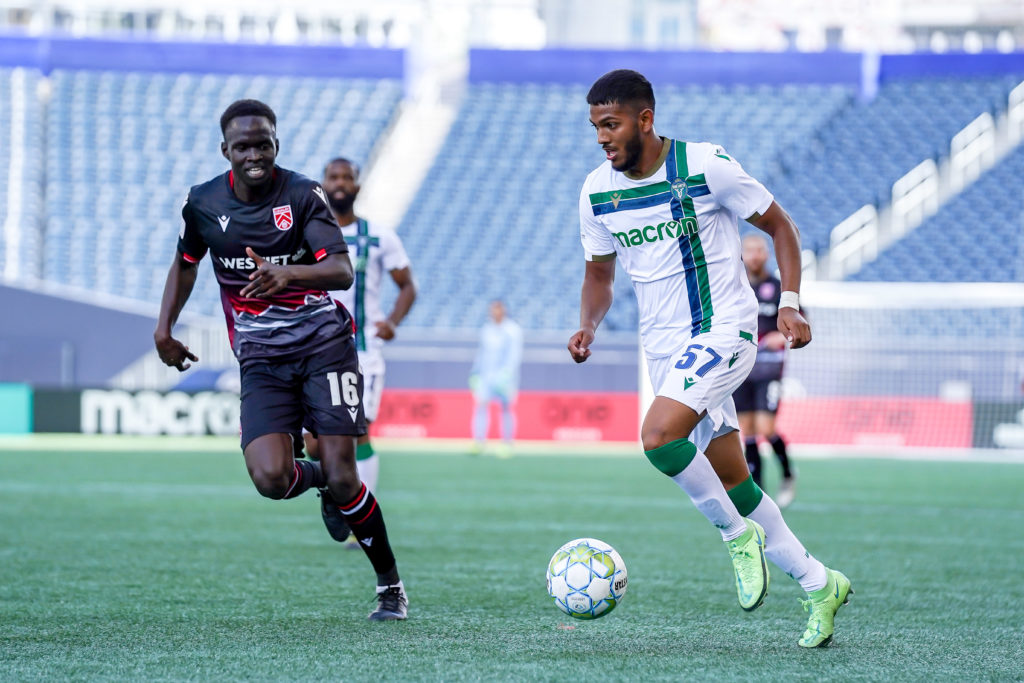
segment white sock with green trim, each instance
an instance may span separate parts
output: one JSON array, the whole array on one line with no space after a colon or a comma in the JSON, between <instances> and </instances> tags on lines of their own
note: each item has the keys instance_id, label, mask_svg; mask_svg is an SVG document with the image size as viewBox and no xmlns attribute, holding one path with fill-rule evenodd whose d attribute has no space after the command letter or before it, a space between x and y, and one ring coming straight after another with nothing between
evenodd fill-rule
<instances>
[{"instance_id":1,"label":"white sock with green trim","mask_svg":"<svg viewBox=\"0 0 1024 683\"><path fill-rule=\"evenodd\" d=\"M679 473L671 477L688 496L697 508L721 533L723 540L730 541L739 537L748 530L745 523L704 453L698 449L692 461Z\"/></svg>"},{"instance_id":2,"label":"white sock with green trim","mask_svg":"<svg viewBox=\"0 0 1024 683\"><path fill-rule=\"evenodd\" d=\"M798 582L805 591L810 592L821 588L828 582L824 565L810 554L789 528L784 519L778 505L765 493L756 508L749 514L749 518L761 525L765 532L765 554L768 559Z\"/></svg>"}]
</instances>

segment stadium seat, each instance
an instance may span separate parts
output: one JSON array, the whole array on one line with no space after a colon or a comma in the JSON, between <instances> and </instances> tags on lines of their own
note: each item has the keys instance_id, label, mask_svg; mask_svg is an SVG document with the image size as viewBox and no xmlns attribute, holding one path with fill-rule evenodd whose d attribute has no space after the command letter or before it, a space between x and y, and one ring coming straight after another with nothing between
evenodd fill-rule
<instances>
[{"instance_id":1,"label":"stadium seat","mask_svg":"<svg viewBox=\"0 0 1024 683\"><path fill-rule=\"evenodd\" d=\"M158 303L166 271L174 252L180 221L180 204L189 187L227 170L219 151L219 116L229 102L246 96L264 100L275 109L282 148L279 163L317 178L326 160L341 153L364 162L394 114L402 91L399 81L381 80L246 77L217 75L56 70L51 76L53 89L47 120L50 142L45 155L47 211L43 234L49 252L42 273L47 280ZM189 307L192 311L221 316L219 294L211 270L204 265Z\"/></svg>"},{"instance_id":2,"label":"stadium seat","mask_svg":"<svg viewBox=\"0 0 1024 683\"><path fill-rule=\"evenodd\" d=\"M1024 282L1024 195L1019 182L1024 175L1024 147L1019 147L962 192L955 197L936 214L882 252L879 257L848 278L853 281Z\"/></svg>"}]
</instances>

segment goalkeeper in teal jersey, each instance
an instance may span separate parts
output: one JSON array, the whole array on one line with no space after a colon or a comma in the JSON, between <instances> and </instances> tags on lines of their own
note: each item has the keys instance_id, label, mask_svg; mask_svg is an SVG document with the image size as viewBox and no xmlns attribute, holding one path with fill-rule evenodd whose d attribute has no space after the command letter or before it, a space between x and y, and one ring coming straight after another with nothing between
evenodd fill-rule
<instances>
[{"instance_id":1,"label":"goalkeeper in teal jersey","mask_svg":"<svg viewBox=\"0 0 1024 683\"><path fill-rule=\"evenodd\" d=\"M737 415L731 396L753 366L757 348L757 303L741 264L738 219L745 219L773 237L783 284L777 325L795 350L811 341L810 327L797 308L801 271L798 229L767 190L719 146L661 138L654 130L655 99L650 83L638 72L618 69L599 78L589 91L590 119L607 159L585 179L579 202L581 239L586 257L579 328L567 345L574 360L580 364L589 358L598 327L611 305L616 260L631 279L638 302L642 343L656 397L644 420L640 436L649 462L679 485L702 514L721 532L733 562L740 606L750 612L762 604L770 582L765 557L799 582L808 595L809 622L799 644L805 648L828 644L833 636L835 614L851 592L849 579L811 556L786 524L777 505L751 479L737 429Z\"/></svg>"},{"instance_id":2,"label":"goalkeeper in teal jersey","mask_svg":"<svg viewBox=\"0 0 1024 683\"><path fill-rule=\"evenodd\" d=\"M490 404L495 401L499 403L502 415L501 429L502 443L497 452L499 456L510 456L515 430L515 403L518 390L523 348L523 336L520 326L508 317L504 303L499 300L491 301L489 309L490 319L481 329L479 345L470 376L470 386L473 392L475 405L472 423L473 453L482 453L488 432Z\"/></svg>"}]
</instances>

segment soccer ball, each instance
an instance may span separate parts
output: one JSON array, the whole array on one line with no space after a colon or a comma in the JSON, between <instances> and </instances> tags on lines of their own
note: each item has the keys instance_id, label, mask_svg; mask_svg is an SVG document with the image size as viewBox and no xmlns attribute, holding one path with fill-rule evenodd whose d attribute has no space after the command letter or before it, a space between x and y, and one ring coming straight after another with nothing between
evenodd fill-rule
<instances>
[{"instance_id":1,"label":"soccer ball","mask_svg":"<svg viewBox=\"0 0 1024 683\"><path fill-rule=\"evenodd\" d=\"M556 606L570 616L580 619L596 619L612 611L625 594L627 586L627 571L621 556L609 545L594 538L580 538L568 542L556 551L548 564L547 577L547 589Z\"/></svg>"}]
</instances>

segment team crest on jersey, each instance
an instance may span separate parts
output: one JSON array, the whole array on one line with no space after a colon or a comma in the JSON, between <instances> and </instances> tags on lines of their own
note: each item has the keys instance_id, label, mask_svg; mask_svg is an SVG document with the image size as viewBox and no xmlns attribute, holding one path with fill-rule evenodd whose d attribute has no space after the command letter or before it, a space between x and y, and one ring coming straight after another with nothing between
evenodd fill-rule
<instances>
[{"instance_id":1,"label":"team crest on jersey","mask_svg":"<svg viewBox=\"0 0 1024 683\"><path fill-rule=\"evenodd\" d=\"M272 210L275 226L280 230L284 231L290 229L293 224L293 218L292 209L290 205L275 207Z\"/></svg>"},{"instance_id":2,"label":"team crest on jersey","mask_svg":"<svg viewBox=\"0 0 1024 683\"><path fill-rule=\"evenodd\" d=\"M686 180L682 178L676 178L671 184L671 192L676 199L681 202L688 196L688 189Z\"/></svg>"}]
</instances>

